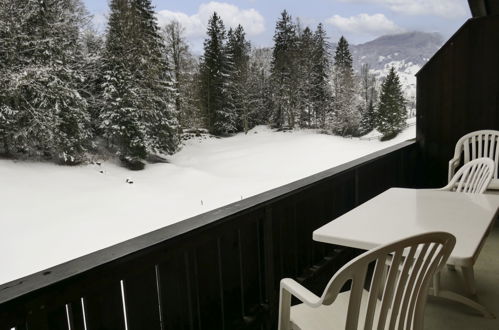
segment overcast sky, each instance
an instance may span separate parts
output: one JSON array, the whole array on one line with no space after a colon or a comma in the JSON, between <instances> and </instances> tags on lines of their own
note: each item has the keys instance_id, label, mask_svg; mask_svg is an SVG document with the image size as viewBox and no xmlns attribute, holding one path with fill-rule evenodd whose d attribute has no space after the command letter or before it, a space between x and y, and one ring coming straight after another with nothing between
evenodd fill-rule
<instances>
[{"instance_id":1,"label":"overcast sky","mask_svg":"<svg viewBox=\"0 0 499 330\"><path fill-rule=\"evenodd\" d=\"M299 18L303 26L315 27L320 22L325 24L328 35L334 43L342 34L353 44L365 42L382 35L410 31L440 32L447 39L471 16L466 0L299 0L238 0L216 1L188 0L152 0L158 14L158 19L161 25L174 18L180 21L186 30L186 34L195 52L200 52L209 17L216 11L222 18L226 26L234 27L241 23L254 46L271 46L276 21L284 8L295 18ZM94 16L94 21L100 30L105 29L108 12L108 0L83 0L89 10Z\"/></svg>"}]
</instances>

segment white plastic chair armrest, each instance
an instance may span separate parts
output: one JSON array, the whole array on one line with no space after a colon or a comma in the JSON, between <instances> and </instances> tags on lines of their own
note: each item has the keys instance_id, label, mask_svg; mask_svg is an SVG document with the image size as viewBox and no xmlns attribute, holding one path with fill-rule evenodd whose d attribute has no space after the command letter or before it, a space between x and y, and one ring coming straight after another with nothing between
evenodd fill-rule
<instances>
[{"instance_id":1,"label":"white plastic chair armrest","mask_svg":"<svg viewBox=\"0 0 499 330\"><path fill-rule=\"evenodd\" d=\"M307 305L311 307L319 307L322 303L322 299L304 287L294 280L289 278L281 279L281 290L286 290L301 301Z\"/></svg>"},{"instance_id":2,"label":"white plastic chair armrest","mask_svg":"<svg viewBox=\"0 0 499 330\"><path fill-rule=\"evenodd\" d=\"M455 173L455 169L456 169L460 162L460 159L458 158L454 158L449 161L449 162L448 181L449 183Z\"/></svg>"}]
</instances>

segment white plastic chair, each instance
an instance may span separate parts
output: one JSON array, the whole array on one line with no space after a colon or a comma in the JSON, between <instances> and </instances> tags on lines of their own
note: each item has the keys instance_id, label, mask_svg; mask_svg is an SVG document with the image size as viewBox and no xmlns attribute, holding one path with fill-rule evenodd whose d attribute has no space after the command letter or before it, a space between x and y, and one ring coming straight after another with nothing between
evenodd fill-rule
<instances>
[{"instance_id":1,"label":"white plastic chair","mask_svg":"<svg viewBox=\"0 0 499 330\"><path fill-rule=\"evenodd\" d=\"M493 159L483 157L475 159L464 164L450 180L447 186L440 189L440 190L470 193L476 193L480 194L485 192L491 181L495 170L495 164Z\"/></svg>"},{"instance_id":2,"label":"white plastic chair","mask_svg":"<svg viewBox=\"0 0 499 330\"><path fill-rule=\"evenodd\" d=\"M445 186L439 190L479 194L484 193L487 188L490 184L495 170L495 164L493 160L489 158L478 158L464 164L452 178L447 186ZM476 286L474 276L474 270L473 266L460 266L465 286L469 294L474 295L476 294ZM455 270L455 266L449 264L448 268L451 270Z\"/></svg>"},{"instance_id":3,"label":"white plastic chair","mask_svg":"<svg viewBox=\"0 0 499 330\"><path fill-rule=\"evenodd\" d=\"M469 133L460 138L456 144L454 155L452 159L449 161L448 182L452 179L458 166L465 164L472 160L483 157L491 158L494 162L493 178L488 188L491 189L499 189L499 175L498 171L499 157L499 131L491 130L481 130Z\"/></svg>"},{"instance_id":4,"label":"white plastic chair","mask_svg":"<svg viewBox=\"0 0 499 330\"><path fill-rule=\"evenodd\" d=\"M338 271L329 282L320 298L293 280L288 278L281 280L280 293L279 330L299 329L304 330L327 330L388 329L419 330L423 328L423 316L429 285L433 276L446 262L455 244L455 236L444 232L434 232L411 237L368 251L349 262ZM346 282L352 282L350 291L339 293ZM387 276L385 276L386 260L392 256L392 261ZM291 296L297 297L302 303L291 307ZM371 277L367 276L370 264L375 266ZM368 282L369 291L364 290Z\"/></svg>"}]
</instances>

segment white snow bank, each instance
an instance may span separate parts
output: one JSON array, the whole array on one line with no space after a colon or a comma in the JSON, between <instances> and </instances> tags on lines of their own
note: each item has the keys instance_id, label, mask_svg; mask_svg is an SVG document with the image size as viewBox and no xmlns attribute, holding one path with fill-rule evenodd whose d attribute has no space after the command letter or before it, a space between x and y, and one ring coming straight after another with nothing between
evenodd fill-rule
<instances>
[{"instance_id":1,"label":"white snow bank","mask_svg":"<svg viewBox=\"0 0 499 330\"><path fill-rule=\"evenodd\" d=\"M321 134L311 130L301 130L290 132L274 132L265 127L257 127L246 135L242 134L222 139L194 139L187 141L182 151L170 158L171 164L148 165L144 171L132 172L112 162L106 162L100 166L94 165L66 167L45 163L17 162L0 159L0 176L2 184L0 191L1 210L0 251L0 284L75 258L224 205L265 191L327 169L414 137L416 128L412 126L392 141L385 142L348 139Z\"/></svg>"}]
</instances>

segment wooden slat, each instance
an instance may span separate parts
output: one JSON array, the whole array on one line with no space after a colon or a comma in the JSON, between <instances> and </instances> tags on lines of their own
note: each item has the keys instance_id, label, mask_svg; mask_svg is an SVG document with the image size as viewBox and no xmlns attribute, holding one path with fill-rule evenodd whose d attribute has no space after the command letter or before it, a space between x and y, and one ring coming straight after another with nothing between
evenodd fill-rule
<instances>
[{"instance_id":1,"label":"wooden slat","mask_svg":"<svg viewBox=\"0 0 499 330\"><path fill-rule=\"evenodd\" d=\"M11 330L12 328L21 329L26 329L25 323L19 323L9 322L5 319L1 319L0 317L0 330Z\"/></svg>"},{"instance_id":2,"label":"wooden slat","mask_svg":"<svg viewBox=\"0 0 499 330\"><path fill-rule=\"evenodd\" d=\"M71 326L71 330L85 330L84 318L83 313L82 302L80 298L69 303L68 302L69 319Z\"/></svg>"},{"instance_id":3,"label":"wooden slat","mask_svg":"<svg viewBox=\"0 0 499 330\"><path fill-rule=\"evenodd\" d=\"M53 330L69 330L69 325L67 316L66 305L63 305L58 308L47 313L48 327L48 329Z\"/></svg>"},{"instance_id":4,"label":"wooden slat","mask_svg":"<svg viewBox=\"0 0 499 330\"><path fill-rule=\"evenodd\" d=\"M125 329L124 316L121 292L121 286L119 280L107 285L96 286L94 291L84 296L85 317L88 330L96 329L101 330L120 330Z\"/></svg>"},{"instance_id":5,"label":"wooden slat","mask_svg":"<svg viewBox=\"0 0 499 330\"><path fill-rule=\"evenodd\" d=\"M257 313L261 311L261 306L263 302L263 279L262 274L263 266L263 242L260 233L259 223L263 219L256 219L256 221L245 223L238 232L240 243L240 253L239 260L241 264L241 271L243 315L244 322L253 324L260 315Z\"/></svg>"},{"instance_id":6,"label":"wooden slat","mask_svg":"<svg viewBox=\"0 0 499 330\"><path fill-rule=\"evenodd\" d=\"M274 241L275 233L278 233L273 218L273 209L270 205L265 208L265 217L262 226L261 225L263 239L264 259L264 268L263 275L264 273L265 292L264 290L266 302L269 306L270 315L276 315L278 308L278 290L279 286L276 286L276 271L278 267L276 262L277 258ZM273 321L271 318L268 326L275 328L277 325L277 317Z\"/></svg>"},{"instance_id":7,"label":"wooden slat","mask_svg":"<svg viewBox=\"0 0 499 330\"><path fill-rule=\"evenodd\" d=\"M26 322L26 328L29 329L49 330L50 329L47 316L44 312L45 311L32 311L28 316ZM57 326L58 329L65 329L60 327L60 323L54 322Z\"/></svg>"},{"instance_id":8,"label":"wooden slat","mask_svg":"<svg viewBox=\"0 0 499 330\"><path fill-rule=\"evenodd\" d=\"M242 289L242 273L240 257L241 243L239 236L238 231L230 231L221 236L218 243L219 258L221 273L221 278L223 301L223 313L225 329L234 329L242 326L244 313Z\"/></svg>"},{"instance_id":9,"label":"wooden slat","mask_svg":"<svg viewBox=\"0 0 499 330\"><path fill-rule=\"evenodd\" d=\"M332 219L330 212L330 199L325 196L330 196L331 192L331 184L324 183L317 186L314 192L313 206L315 209L315 216L308 221L310 228L311 232L318 228L323 224L326 219ZM316 264L320 260L324 258L326 254L326 250L324 249L324 245L318 243L312 240L311 252L310 253L313 263ZM300 214L300 209L297 207L297 214Z\"/></svg>"},{"instance_id":10,"label":"wooden slat","mask_svg":"<svg viewBox=\"0 0 499 330\"><path fill-rule=\"evenodd\" d=\"M298 245L296 233L298 229L296 225L296 215L294 205L295 198L281 201L273 207L273 225L275 229L273 231L274 234L273 239L274 252L277 257L275 261L276 265L275 272L276 286L279 280L284 277L295 277L298 273L300 259L298 261Z\"/></svg>"},{"instance_id":11,"label":"wooden slat","mask_svg":"<svg viewBox=\"0 0 499 330\"><path fill-rule=\"evenodd\" d=\"M126 308L127 322L129 330L139 330L144 329L157 330L161 330L160 315L160 309L158 297L158 292L156 274L156 269L151 267L125 278L124 281L124 287Z\"/></svg>"},{"instance_id":12,"label":"wooden slat","mask_svg":"<svg viewBox=\"0 0 499 330\"><path fill-rule=\"evenodd\" d=\"M12 330L12 328L15 328L15 330L28 330L28 329L25 323L21 324L18 324L14 326L2 327L0 327L1 330Z\"/></svg>"},{"instance_id":13,"label":"wooden slat","mask_svg":"<svg viewBox=\"0 0 499 330\"><path fill-rule=\"evenodd\" d=\"M29 310L26 310L27 305L21 304L23 305L11 306L0 306L0 330L11 330L11 328L15 327L18 329L26 329L26 319L29 313Z\"/></svg>"},{"instance_id":14,"label":"wooden slat","mask_svg":"<svg viewBox=\"0 0 499 330\"><path fill-rule=\"evenodd\" d=\"M297 260L297 274L303 273L303 270L315 264L320 260L316 260L313 254L314 248L314 241L310 239L313 231L315 229L313 225L318 217L320 216L317 200L319 198L317 189L315 186L310 192L299 194L293 204L295 229L295 233L291 238L295 243L294 249L296 250Z\"/></svg>"},{"instance_id":15,"label":"wooden slat","mask_svg":"<svg viewBox=\"0 0 499 330\"><path fill-rule=\"evenodd\" d=\"M225 329L223 310L223 299L221 279L221 268L218 250L218 240L214 239L197 247L195 253L195 276L197 287L199 306L199 320L201 329Z\"/></svg>"},{"instance_id":16,"label":"wooden slat","mask_svg":"<svg viewBox=\"0 0 499 330\"><path fill-rule=\"evenodd\" d=\"M198 328L193 312L198 310L197 303L193 297L191 281L192 283L193 273L187 252L181 250L171 254L167 259L158 266L161 307L164 329L174 329L185 330Z\"/></svg>"},{"instance_id":17,"label":"wooden slat","mask_svg":"<svg viewBox=\"0 0 499 330\"><path fill-rule=\"evenodd\" d=\"M356 188L357 190L359 200L358 201L359 204L364 202L381 193L387 189L396 186L399 181L401 162L395 160L390 157L380 159L380 160L374 164L369 164L369 166L360 166L357 171L358 178L357 179L359 183Z\"/></svg>"},{"instance_id":18,"label":"wooden slat","mask_svg":"<svg viewBox=\"0 0 499 330\"><path fill-rule=\"evenodd\" d=\"M31 308L26 319L26 327L29 329L52 330L68 330L68 322L66 314L66 305L60 305L55 307L49 305L45 303L39 303Z\"/></svg>"}]
</instances>

